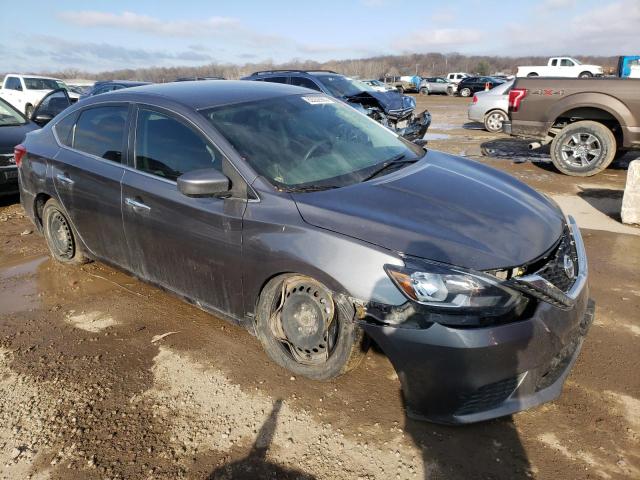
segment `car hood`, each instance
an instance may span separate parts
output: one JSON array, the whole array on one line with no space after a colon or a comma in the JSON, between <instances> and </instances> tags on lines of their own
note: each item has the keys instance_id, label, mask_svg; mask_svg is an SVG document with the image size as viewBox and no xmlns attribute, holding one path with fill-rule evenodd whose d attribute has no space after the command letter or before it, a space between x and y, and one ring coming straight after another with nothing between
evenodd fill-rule
<instances>
[{"instance_id":1,"label":"car hood","mask_svg":"<svg viewBox=\"0 0 640 480\"><path fill-rule=\"evenodd\" d=\"M39 126L31 122L27 122L26 124L17 126L0 126L0 154L9 153L13 153L14 146L20 144L24 139L26 134L31 131L39 128Z\"/></svg>"},{"instance_id":2,"label":"car hood","mask_svg":"<svg viewBox=\"0 0 640 480\"><path fill-rule=\"evenodd\" d=\"M533 260L545 253L555 244L563 230L563 215L555 204L523 183L506 174L481 164L435 151L429 151L423 160L378 179L337 189L318 192L292 194L302 217L309 224L355 238L404 254L479 270L520 266Z\"/></svg>"},{"instance_id":3,"label":"car hood","mask_svg":"<svg viewBox=\"0 0 640 480\"><path fill-rule=\"evenodd\" d=\"M345 100L350 103L355 103L367 105L373 102L377 103L385 112L400 110L415 109L410 96L403 95L396 91L381 92L373 91L364 91L360 93L346 98Z\"/></svg>"}]
</instances>

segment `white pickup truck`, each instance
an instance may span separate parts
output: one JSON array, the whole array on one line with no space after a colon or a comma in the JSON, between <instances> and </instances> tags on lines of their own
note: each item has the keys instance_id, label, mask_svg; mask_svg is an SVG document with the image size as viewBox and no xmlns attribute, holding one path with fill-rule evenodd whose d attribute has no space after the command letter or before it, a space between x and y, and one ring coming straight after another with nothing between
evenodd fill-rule
<instances>
[{"instance_id":1,"label":"white pickup truck","mask_svg":"<svg viewBox=\"0 0 640 480\"><path fill-rule=\"evenodd\" d=\"M557 77L580 78L585 78L603 75L603 70L601 66L593 65L586 65L582 64L576 59L569 57L551 57L546 66L518 66L516 77Z\"/></svg>"},{"instance_id":2,"label":"white pickup truck","mask_svg":"<svg viewBox=\"0 0 640 480\"><path fill-rule=\"evenodd\" d=\"M7 74L0 89L0 97L22 112L24 112L27 117L31 117L33 111L43 97L51 91L60 88L68 89L64 82L58 79L33 75ZM78 96L68 92L69 96L72 100L77 100Z\"/></svg>"}]
</instances>

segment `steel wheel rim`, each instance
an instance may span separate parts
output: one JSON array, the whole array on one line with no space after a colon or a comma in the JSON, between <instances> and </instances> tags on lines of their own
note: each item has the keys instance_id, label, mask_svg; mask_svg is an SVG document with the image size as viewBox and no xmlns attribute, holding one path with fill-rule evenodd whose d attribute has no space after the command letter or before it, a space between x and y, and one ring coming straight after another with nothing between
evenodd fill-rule
<instances>
[{"instance_id":1,"label":"steel wheel rim","mask_svg":"<svg viewBox=\"0 0 640 480\"><path fill-rule=\"evenodd\" d=\"M583 132L581 133L576 133L564 140L560 148L561 157L564 162L569 165L580 168L588 167L596 163L601 159L603 151L600 139L596 136L590 133Z\"/></svg>"},{"instance_id":2,"label":"steel wheel rim","mask_svg":"<svg viewBox=\"0 0 640 480\"><path fill-rule=\"evenodd\" d=\"M301 365L315 366L325 364L332 355L338 340L339 322L332 299L326 290L318 283L310 279L299 277L294 277L283 284L281 294L274 299L270 321L270 329L282 352L290 359ZM314 303L320 308L327 309L324 328L316 333L317 341L315 345L302 345L300 339L291 339L291 328L286 326L283 321L283 311L286 307L286 302L294 296L306 296L310 303Z\"/></svg>"},{"instance_id":3,"label":"steel wheel rim","mask_svg":"<svg viewBox=\"0 0 640 480\"><path fill-rule=\"evenodd\" d=\"M498 112L494 112L489 115L487 119L487 124L491 130L501 130L504 121L504 117L502 113Z\"/></svg>"},{"instance_id":4,"label":"steel wheel rim","mask_svg":"<svg viewBox=\"0 0 640 480\"><path fill-rule=\"evenodd\" d=\"M61 212L56 211L48 218L48 237L50 246L56 255L63 258L70 258L73 256L74 246L73 238L69 224L67 220Z\"/></svg>"},{"instance_id":5,"label":"steel wheel rim","mask_svg":"<svg viewBox=\"0 0 640 480\"><path fill-rule=\"evenodd\" d=\"M461 92L461 95L465 97L468 97L470 94L470 90L468 88L464 88Z\"/></svg>"}]
</instances>

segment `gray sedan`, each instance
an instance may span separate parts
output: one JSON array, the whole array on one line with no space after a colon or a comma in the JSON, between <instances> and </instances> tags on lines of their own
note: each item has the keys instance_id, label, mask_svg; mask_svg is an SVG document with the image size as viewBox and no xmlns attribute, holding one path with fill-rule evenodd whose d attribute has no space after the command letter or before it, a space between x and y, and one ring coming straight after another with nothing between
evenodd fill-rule
<instances>
[{"instance_id":1,"label":"gray sedan","mask_svg":"<svg viewBox=\"0 0 640 480\"><path fill-rule=\"evenodd\" d=\"M508 119L508 94L514 82L511 81L497 86L490 90L478 92L474 95L472 102L468 108L468 118L473 121L483 123L486 130L492 133L496 133L501 132L504 121Z\"/></svg>"},{"instance_id":2,"label":"gray sedan","mask_svg":"<svg viewBox=\"0 0 640 480\"><path fill-rule=\"evenodd\" d=\"M75 265L98 258L169 291L203 309L242 326L257 336L272 361L296 374L319 380L334 378L357 366L372 339L389 357L399 374L408 413L418 418L447 423L468 423L510 414L557 398L579 352L594 312L589 297L585 249L577 225L550 200L514 178L482 164L413 145L341 101L310 89L268 82L177 82L130 88L91 97L66 109L40 130L30 133L16 151L23 208L43 235L55 260Z\"/></svg>"},{"instance_id":3,"label":"gray sedan","mask_svg":"<svg viewBox=\"0 0 640 480\"><path fill-rule=\"evenodd\" d=\"M457 86L455 83L450 82L445 79L441 77L426 77L428 78L423 78L420 84L420 93L425 95L434 94L446 94L450 96L456 92Z\"/></svg>"}]
</instances>

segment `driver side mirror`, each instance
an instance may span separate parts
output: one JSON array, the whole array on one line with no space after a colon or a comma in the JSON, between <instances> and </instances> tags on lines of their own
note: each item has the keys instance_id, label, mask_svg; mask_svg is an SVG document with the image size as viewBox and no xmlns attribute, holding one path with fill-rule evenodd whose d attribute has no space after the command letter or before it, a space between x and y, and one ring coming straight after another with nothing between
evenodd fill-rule
<instances>
[{"instance_id":1,"label":"driver side mirror","mask_svg":"<svg viewBox=\"0 0 640 480\"><path fill-rule=\"evenodd\" d=\"M38 124L38 125L43 126L49 122L53 119L53 116L49 114L38 114L31 120L33 121Z\"/></svg>"},{"instance_id":2,"label":"driver side mirror","mask_svg":"<svg viewBox=\"0 0 640 480\"><path fill-rule=\"evenodd\" d=\"M178 177L177 182L178 190L183 194L190 197L218 197L228 195L230 188L230 183L229 178L216 169L212 168L207 168L190 171Z\"/></svg>"}]
</instances>

